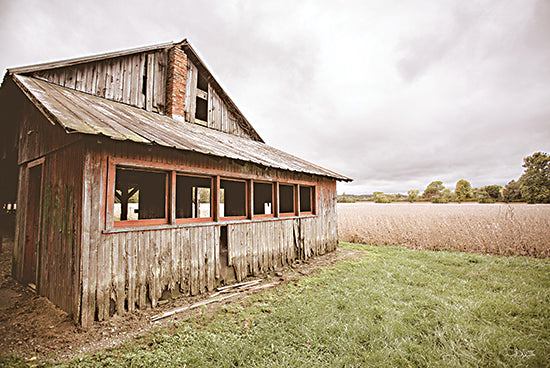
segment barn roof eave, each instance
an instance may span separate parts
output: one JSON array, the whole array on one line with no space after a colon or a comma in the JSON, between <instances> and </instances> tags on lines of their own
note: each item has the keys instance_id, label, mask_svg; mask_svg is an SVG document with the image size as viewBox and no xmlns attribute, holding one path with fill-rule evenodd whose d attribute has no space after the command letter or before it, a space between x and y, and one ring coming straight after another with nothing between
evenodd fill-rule
<instances>
[{"instance_id":1,"label":"barn roof eave","mask_svg":"<svg viewBox=\"0 0 550 368\"><path fill-rule=\"evenodd\" d=\"M67 88L39 79L18 75L12 75L14 82L37 108L45 115L52 124L57 124L63 127L67 133L77 133L107 137L116 141L130 141L143 144L155 145L253 163L265 167L331 178L340 181L351 181L351 179L260 142L189 123L179 121L155 113Z\"/></svg>"}]
</instances>

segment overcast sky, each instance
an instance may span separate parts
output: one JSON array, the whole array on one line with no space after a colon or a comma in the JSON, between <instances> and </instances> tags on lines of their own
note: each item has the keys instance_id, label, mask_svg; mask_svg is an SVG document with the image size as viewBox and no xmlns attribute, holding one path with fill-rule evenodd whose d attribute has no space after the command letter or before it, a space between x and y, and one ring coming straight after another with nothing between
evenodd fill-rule
<instances>
[{"instance_id":1,"label":"overcast sky","mask_svg":"<svg viewBox=\"0 0 550 368\"><path fill-rule=\"evenodd\" d=\"M463 177L475 186L505 183L522 175L522 158L537 151L550 152L550 0L518 0L462 1L430 0L408 1L304 1L298 0L256 1L130 1L0 0L0 69L76 57L171 41L187 38L209 67L216 78L267 143L354 179L351 184L338 184L338 193L405 192L410 189L423 190L432 180L441 180L450 189Z\"/></svg>"}]
</instances>

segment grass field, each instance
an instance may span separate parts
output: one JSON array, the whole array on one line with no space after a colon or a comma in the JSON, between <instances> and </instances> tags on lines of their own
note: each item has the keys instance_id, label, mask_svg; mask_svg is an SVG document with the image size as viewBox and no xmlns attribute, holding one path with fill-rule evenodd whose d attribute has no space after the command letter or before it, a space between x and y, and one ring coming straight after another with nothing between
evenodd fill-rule
<instances>
[{"instance_id":1,"label":"grass field","mask_svg":"<svg viewBox=\"0 0 550 368\"><path fill-rule=\"evenodd\" d=\"M373 367L547 367L550 363L550 260L521 257L510 258L450 252L414 251L399 247L371 246L344 244L363 253L358 261L340 263L316 274L254 296L242 302L222 307L215 313L190 318L171 327L158 330L121 347L80 357L63 365L90 367L121 366L144 367ZM21 360L4 358L4 362L25 365Z\"/></svg>"},{"instance_id":2,"label":"grass field","mask_svg":"<svg viewBox=\"0 0 550 368\"><path fill-rule=\"evenodd\" d=\"M338 204L338 225L339 237L341 241L380 245L401 245L412 249L431 250L454 250L484 254L507 255L517 255L537 257L550 257L550 205L502 204L489 204L465 203L459 204L403 203L381 204L364 202L349 204Z\"/></svg>"}]
</instances>

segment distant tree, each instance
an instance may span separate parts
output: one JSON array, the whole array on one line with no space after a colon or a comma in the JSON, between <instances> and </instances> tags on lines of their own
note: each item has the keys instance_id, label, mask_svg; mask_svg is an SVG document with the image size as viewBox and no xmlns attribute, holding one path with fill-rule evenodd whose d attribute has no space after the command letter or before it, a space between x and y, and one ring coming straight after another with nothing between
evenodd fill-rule
<instances>
[{"instance_id":1,"label":"distant tree","mask_svg":"<svg viewBox=\"0 0 550 368\"><path fill-rule=\"evenodd\" d=\"M467 200L472 198L473 196L472 188L470 182L464 179L462 179L458 181L456 185L455 192L456 199L460 202Z\"/></svg>"},{"instance_id":2,"label":"distant tree","mask_svg":"<svg viewBox=\"0 0 550 368\"><path fill-rule=\"evenodd\" d=\"M473 188L473 195L475 200L480 203L494 203L495 201L485 190L477 188Z\"/></svg>"},{"instance_id":3,"label":"distant tree","mask_svg":"<svg viewBox=\"0 0 550 368\"><path fill-rule=\"evenodd\" d=\"M340 203L355 203L356 201L357 200L353 197L347 196L345 192L340 196L337 196L337 202Z\"/></svg>"},{"instance_id":4,"label":"distant tree","mask_svg":"<svg viewBox=\"0 0 550 368\"><path fill-rule=\"evenodd\" d=\"M407 198L410 203L411 201L411 203L416 201L420 192L419 190L415 189L410 189L408 192L408 198Z\"/></svg>"},{"instance_id":5,"label":"distant tree","mask_svg":"<svg viewBox=\"0 0 550 368\"><path fill-rule=\"evenodd\" d=\"M452 201L455 199L455 195L454 194L449 188L444 188L441 194L441 199L442 203L447 203Z\"/></svg>"},{"instance_id":6,"label":"distant tree","mask_svg":"<svg viewBox=\"0 0 550 368\"><path fill-rule=\"evenodd\" d=\"M391 203L391 199L382 192L374 192L373 195L373 199L375 203Z\"/></svg>"},{"instance_id":7,"label":"distant tree","mask_svg":"<svg viewBox=\"0 0 550 368\"><path fill-rule=\"evenodd\" d=\"M495 201L499 201L502 200L502 192L501 194L503 187L500 185L490 185L482 187L482 190L486 192L489 196L489 197Z\"/></svg>"},{"instance_id":8,"label":"distant tree","mask_svg":"<svg viewBox=\"0 0 550 368\"><path fill-rule=\"evenodd\" d=\"M525 157L523 166L525 170L520 179L521 185L521 194L523 199L530 203L550 203L550 154L543 152L537 152L530 156Z\"/></svg>"},{"instance_id":9,"label":"distant tree","mask_svg":"<svg viewBox=\"0 0 550 368\"><path fill-rule=\"evenodd\" d=\"M508 203L509 202L515 202L520 201L522 200L521 191L521 181L518 181L512 180L503 188L502 192L503 200Z\"/></svg>"},{"instance_id":10,"label":"distant tree","mask_svg":"<svg viewBox=\"0 0 550 368\"><path fill-rule=\"evenodd\" d=\"M443 185L442 181L432 181L426 188L423 194L423 198L431 200L434 197L438 197L440 196L443 189L446 189Z\"/></svg>"},{"instance_id":11,"label":"distant tree","mask_svg":"<svg viewBox=\"0 0 550 368\"><path fill-rule=\"evenodd\" d=\"M210 203L211 197L209 188L199 188L199 202L202 203Z\"/></svg>"}]
</instances>

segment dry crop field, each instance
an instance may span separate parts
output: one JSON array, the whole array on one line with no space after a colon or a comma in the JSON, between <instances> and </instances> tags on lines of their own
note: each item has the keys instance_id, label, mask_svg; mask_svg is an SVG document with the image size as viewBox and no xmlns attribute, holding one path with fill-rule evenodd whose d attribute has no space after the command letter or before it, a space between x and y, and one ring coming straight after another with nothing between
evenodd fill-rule
<instances>
[{"instance_id":1,"label":"dry crop field","mask_svg":"<svg viewBox=\"0 0 550 368\"><path fill-rule=\"evenodd\" d=\"M339 241L378 245L398 245L413 249L430 250L452 250L484 254L505 255L516 255L538 257L550 257L550 205L504 204L485 204L469 203L455 204L403 203L379 204L365 202L361 203L338 203L338 227Z\"/></svg>"}]
</instances>

